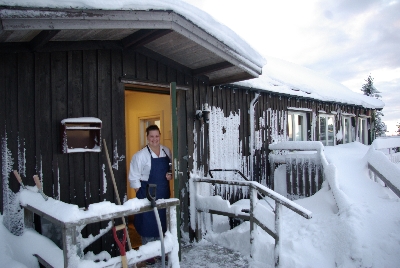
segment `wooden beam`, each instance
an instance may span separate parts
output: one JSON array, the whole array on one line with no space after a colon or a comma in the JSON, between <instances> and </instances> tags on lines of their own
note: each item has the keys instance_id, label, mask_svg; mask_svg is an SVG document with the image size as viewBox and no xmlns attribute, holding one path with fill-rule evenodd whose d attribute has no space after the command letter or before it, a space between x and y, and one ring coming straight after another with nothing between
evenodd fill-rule
<instances>
[{"instance_id":1,"label":"wooden beam","mask_svg":"<svg viewBox=\"0 0 400 268\"><path fill-rule=\"evenodd\" d=\"M1 20L0 22L0 42L6 42L9 37L14 32L10 31L5 31L1 29L2 28L1 25Z\"/></svg>"},{"instance_id":2,"label":"wooden beam","mask_svg":"<svg viewBox=\"0 0 400 268\"><path fill-rule=\"evenodd\" d=\"M131 48L133 49L141 47L163 36L172 32L172 30L166 29L142 29L126 37L121 41L123 45L124 48Z\"/></svg>"},{"instance_id":3,"label":"wooden beam","mask_svg":"<svg viewBox=\"0 0 400 268\"><path fill-rule=\"evenodd\" d=\"M52 38L60 32L60 30L43 30L31 40L29 44L32 50L34 50L34 51L48 43Z\"/></svg>"},{"instance_id":4,"label":"wooden beam","mask_svg":"<svg viewBox=\"0 0 400 268\"><path fill-rule=\"evenodd\" d=\"M31 51L27 43L8 42L4 42L6 43L0 43L0 52L3 53L18 53L31 52Z\"/></svg>"},{"instance_id":5,"label":"wooden beam","mask_svg":"<svg viewBox=\"0 0 400 268\"><path fill-rule=\"evenodd\" d=\"M192 72L193 76L201 75L217 71L231 67L235 66L232 63L225 61L223 62L222 62L207 66L196 69L195 68Z\"/></svg>"},{"instance_id":6,"label":"wooden beam","mask_svg":"<svg viewBox=\"0 0 400 268\"><path fill-rule=\"evenodd\" d=\"M88 50L105 49L109 49L122 50L121 42L115 41L103 41L91 40L89 41L51 41L41 46L36 47L35 51L40 52L70 51L75 50ZM5 53L32 52L32 47L31 49L30 43L24 42L25 43L15 42L6 42L4 43L0 43L0 53Z\"/></svg>"},{"instance_id":7,"label":"wooden beam","mask_svg":"<svg viewBox=\"0 0 400 268\"><path fill-rule=\"evenodd\" d=\"M249 58L245 58L243 53L235 51L233 48L223 43L215 37L184 17L176 13L169 10L161 11L139 11L135 10L125 11L83 10L48 10L30 9L26 10L12 9L0 9L8 12L3 12L1 22L4 30L39 30L56 29L60 30L67 29L149 29L167 29L172 30L191 40L223 59L241 67L246 72L254 78L261 74L262 70L262 64Z\"/></svg>"},{"instance_id":8,"label":"wooden beam","mask_svg":"<svg viewBox=\"0 0 400 268\"><path fill-rule=\"evenodd\" d=\"M135 51L147 57L149 57L161 63L176 69L176 70L185 74L191 76L191 72L192 70L186 66L175 61L149 49L145 47L141 47L134 50ZM170 82L172 81L167 81Z\"/></svg>"}]
</instances>

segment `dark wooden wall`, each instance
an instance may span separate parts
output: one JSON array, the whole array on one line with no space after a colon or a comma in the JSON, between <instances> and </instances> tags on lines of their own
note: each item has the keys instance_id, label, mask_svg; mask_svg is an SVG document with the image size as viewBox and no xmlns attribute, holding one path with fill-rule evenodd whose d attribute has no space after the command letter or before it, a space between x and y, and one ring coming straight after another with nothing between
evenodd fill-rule
<instances>
[{"instance_id":1,"label":"dark wooden wall","mask_svg":"<svg viewBox=\"0 0 400 268\"><path fill-rule=\"evenodd\" d=\"M124 115L124 87L119 81L122 71L122 53L118 51L68 51L29 53L0 53L1 60L0 67L2 71L0 75L1 98L4 104L0 106L1 134L2 139L7 134L7 147L11 150L14 161L13 169L19 170L26 185L35 185L31 176L38 174L43 182L43 190L46 195L80 207L87 207L91 204L105 200L115 202L114 191L112 187L110 172L107 168L104 150L100 153L83 153L61 154L60 123L62 119L77 117L97 117L103 121L102 137L107 140L112 159L114 141L118 141L118 154L125 154ZM126 193L125 165L117 170L113 170L121 197ZM15 192L20 188L13 174L2 174L9 177L10 188ZM18 155L25 151L25 164L18 166ZM110 244L113 240L111 236L103 236L103 244ZM103 185L103 164L106 168L107 186ZM96 233L98 228L92 226L86 231Z\"/></svg>"},{"instance_id":2,"label":"dark wooden wall","mask_svg":"<svg viewBox=\"0 0 400 268\"><path fill-rule=\"evenodd\" d=\"M241 122L239 128L240 137L239 138L242 143L242 148L243 156L250 157L250 146L249 142L250 132L250 117L248 112L250 108L250 103L255 98L256 92L260 95L257 102L254 107L255 125L255 131L261 132L263 143L262 147L255 151L253 162L253 180L263 183L269 187L273 186L270 180L270 171L268 157L269 152L268 145L274 142L273 137L280 134L285 141L287 132L287 113L289 107L306 109L309 115L308 122L308 140L319 140L319 126L318 117L319 111L323 110L328 114L335 111L336 134L341 127L342 114L354 114L356 120L360 114L365 115L370 115L371 110L362 107L333 103L323 102L316 100L305 98L264 91L257 91L253 89L244 88L232 85L227 85L219 87L209 87L206 93L199 97L200 101L199 107L201 107L201 103L208 103L212 106L218 107L222 109L227 117L231 111L236 112L240 111L240 118ZM278 129L273 129L271 118L271 112L281 116L277 117L278 123ZM207 162L203 163L198 163L204 166L204 172L207 176L208 169ZM199 133L201 129L199 121L194 121L198 124L196 131ZM357 132L357 121L353 120L353 126ZM198 158L207 153L205 150L203 153L198 152ZM198 139L197 144L201 144L200 137L198 134ZM313 118L315 119L314 124L311 126ZM247 170L241 170L245 175ZM337 141L337 145L343 142Z\"/></svg>"},{"instance_id":3,"label":"dark wooden wall","mask_svg":"<svg viewBox=\"0 0 400 268\"><path fill-rule=\"evenodd\" d=\"M106 140L109 154L112 162L116 141L118 156L125 155L125 131L124 84L119 81L121 77L161 83L177 82L178 86L187 85L191 90L178 92L180 132L180 167L183 172L182 188L186 184L188 176L187 167L189 162L182 157L188 155L187 150L192 150L193 146L187 143L187 139L193 139L193 111L198 105L208 82L206 78L193 79L189 70L145 49L135 51L105 50L77 50L65 51L0 53L0 136L3 140L7 137L6 144L14 159L13 169L19 170L26 185L34 186L32 176L38 173L43 181L43 190L46 195L80 207L87 207L91 204L103 201L116 202L113 188L104 150L100 153L79 153L61 154L60 123L62 119L78 117L96 117L102 120L102 139ZM120 197L124 197L126 193L126 162L131 160L125 159L119 163L119 169L113 169ZM88 249L96 252L107 250L115 253L115 247L111 251L110 246L114 243L110 233L102 237L100 243L96 243ZM2 175L3 181L8 179L10 189L15 192L20 189L13 173ZM97 234L100 228L104 228L107 223L89 225L82 235ZM18 154L25 152L25 164L18 166ZM188 194L183 199L182 209L188 209ZM0 208L3 212L3 184L1 184L0 199L1 204ZM107 188L103 182L103 173L107 180Z\"/></svg>"}]
</instances>

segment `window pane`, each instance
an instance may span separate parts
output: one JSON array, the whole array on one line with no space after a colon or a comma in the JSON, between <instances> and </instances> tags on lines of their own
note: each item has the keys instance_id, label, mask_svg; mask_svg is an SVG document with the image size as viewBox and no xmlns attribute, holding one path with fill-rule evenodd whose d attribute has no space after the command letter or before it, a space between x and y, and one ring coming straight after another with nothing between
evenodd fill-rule
<instances>
[{"instance_id":1,"label":"window pane","mask_svg":"<svg viewBox=\"0 0 400 268\"><path fill-rule=\"evenodd\" d=\"M288 131L289 141L293 141L293 115L289 114L288 117Z\"/></svg>"},{"instance_id":2,"label":"window pane","mask_svg":"<svg viewBox=\"0 0 400 268\"><path fill-rule=\"evenodd\" d=\"M303 139L303 127L302 129L303 123L303 116L299 115L297 115L296 118L297 119L295 123L295 131L296 141L302 141Z\"/></svg>"},{"instance_id":3,"label":"window pane","mask_svg":"<svg viewBox=\"0 0 400 268\"><path fill-rule=\"evenodd\" d=\"M345 118L344 121L344 143L349 143L350 141L350 129L351 127L350 118Z\"/></svg>"},{"instance_id":4,"label":"window pane","mask_svg":"<svg viewBox=\"0 0 400 268\"><path fill-rule=\"evenodd\" d=\"M306 140L307 138L306 129L307 131L307 126L306 115L303 113L293 112L288 112L288 131L289 141L299 141Z\"/></svg>"},{"instance_id":5,"label":"window pane","mask_svg":"<svg viewBox=\"0 0 400 268\"><path fill-rule=\"evenodd\" d=\"M327 145L329 146L333 146L334 144L334 117L329 116L328 118L327 129Z\"/></svg>"},{"instance_id":6,"label":"window pane","mask_svg":"<svg viewBox=\"0 0 400 268\"><path fill-rule=\"evenodd\" d=\"M320 129L320 140L324 145L328 145L326 143L326 118L323 116L321 116L319 121Z\"/></svg>"},{"instance_id":7,"label":"window pane","mask_svg":"<svg viewBox=\"0 0 400 268\"><path fill-rule=\"evenodd\" d=\"M359 141L362 143L367 145L368 144L367 135L367 123L365 118L359 118Z\"/></svg>"}]
</instances>

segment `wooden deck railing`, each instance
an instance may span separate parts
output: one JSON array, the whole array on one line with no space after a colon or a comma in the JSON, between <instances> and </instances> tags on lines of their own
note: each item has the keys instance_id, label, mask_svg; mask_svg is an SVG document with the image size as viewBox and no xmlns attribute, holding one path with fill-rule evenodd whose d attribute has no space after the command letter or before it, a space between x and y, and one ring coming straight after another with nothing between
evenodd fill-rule
<instances>
[{"instance_id":1,"label":"wooden deck railing","mask_svg":"<svg viewBox=\"0 0 400 268\"><path fill-rule=\"evenodd\" d=\"M253 232L256 224L275 239L275 243L274 254L275 266L279 266L280 228L280 218L282 206L284 206L307 219L311 218L311 212L268 188L256 182L250 181L241 181L219 180L204 178L193 178L191 181L191 192L194 196L194 204L197 215L197 221L201 220L200 213L208 213L215 214L238 218L250 221L250 244L253 244L255 232ZM235 187L248 187L250 194L250 205L247 211L240 206L230 205L228 201L224 200L219 196L205 195L201 195L199 188L200 183L217 184L223 184ZM267 197L275 201L275 208L271 211L261 203L257 196L261 195ZM253 257L253 252L251 251L251 257ZM199 222L196 227L199 227ZM199 232L197 235L200 236ZM200 228L195 229L200 230Z\"/></svg>"},{"instance_id":2,"label":"wooden deck railing","mask_svg":"<svg viewBox=\"0 0 400 268\"><path fill-rule=\"evenodd\" d=\"M398 153L394 152L393 148L400 148L400 137L392 137L390 138L379 138L374 141L369 150L367 154L367 157L369 173L370 178L376 182L382 181L384 187L385 186L392 190L400 198L400 166L398 162Z\"/></svg>"},{"instance_id":3,"label":"wooden deck railing","mask_svg":"<svg viewBox=\"0 0 400 268\"><path fill-rule=\"evenodd\" d=\"M42 265L46 267L75 267L80 264L83 250L81 246L82 239L77 239L80 237L79 233L85 225L100 222L107 221L154 210L149 202L140 200L129 200L126 204L122 205L109 204L105 210L95 211L91 211L90 206L88 211L80 211L70 219L59 218L58 212L54 210L54 206L62 204L64 209L72 209L74 205L64 203L50 198L46 201L42 200L38 193L34 193L28 190L22 190L21 196L25 201L20 203L25 213L25 226L29 227L33 227L33 213L60 227L62 231L62 255L58 258L55 256L36 256ZM178 253L179 247L177 239L176 208L179 203L178 199L172 198L168 199L157 200L156 205L158 209L166 208L167 212L167 228L170 233L165 238L165 253L169 255L170 263L173 267L175 262L178 258ZM126 251L127 263L129 265L160 255L159 251L155 250L144 245L145 249L133 250ZM121 267L121 257L114 257L102 264L97 263L95 267ZM27 204L26 200L30 201Z\"/></svg>"},{"instance_id":4,"label":"wooden deck railing","mask_svg":"<svg viewBox=\"0 0 400 268\"><path fill-rule=\"evenodd\" d=\"M269 160L271 169L270 176L272 185L271 188L275 190L275 171L278 166L285 164L286 166L286 181L287 197L292 200L298 199L304 197L308 197L314 195L321 187L324 180L324 170L320 155L324 148L323 144L318 141L300 141L296 142L292 141L287 141L269 145L269 149L273 151L269 155ZM278 182L282 184L286 182Z\"/></svg>"}]
</instances>

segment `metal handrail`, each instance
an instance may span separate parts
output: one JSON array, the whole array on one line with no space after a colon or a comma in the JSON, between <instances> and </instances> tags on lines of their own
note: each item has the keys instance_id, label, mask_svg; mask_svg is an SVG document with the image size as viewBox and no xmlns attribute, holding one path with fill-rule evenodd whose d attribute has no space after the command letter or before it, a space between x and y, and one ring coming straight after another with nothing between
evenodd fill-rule
<instances>
[{"instance_id":1,"label":"metal handrail","mask_svg":"<svg viewBox=\"0 0 400 268\"><path fill-rule=\"evenodd\" d=\"M236 169L212 169L208 171L211 178L213 178L211 171L232 171L236 173L239 173L244 180L249 181L250 181L242 172ZM262 199L267 202L267 203L271 208L274 212L274 209L268 201L269 200L266 200L264 195L262 195L259 191L257 196L261 199Z\"/></svg>"},{"instance_id":2,"label":"metal handrail","mask_svg":"<svg viewBox=\"0 0 400 268\"><path fill-rule=\"evenodd\" d=\"M250 243L252 244L254 240L254 233L253 231L255 223L275 239L275 246L274 250L275 266L279 266L279 232L280 226L279 222L282 205L286 207L307 219L312 218L312 213L306 209L268 188L256 182L251 181L218 180L205 178L194 178L192 182L197 183L225 184L239 186L246 186L250 188L250 215L249 219L250 223ZM275 210L272 211L275 213L275 228L270 228L264 223L254 214L254 210L258 202L257 194L262 194L274 200L275 200ZM215 207L204 208L200 211L195 204L197 212L205 212L229 216L235 216L235 213L230 214L229 212L216 210ZM197 197L197 187L195 183L193 190Z\"/></svg>"},{"instance_id":3,"label":"metal handrail","mask_svg":"<svg viewBox=\"0 0 400 268\"><path fill-rule=\"evenodd\" d=\"M240 171L236 169L211 169L210 171L209 169L209 174L212 179L213 177L211 172L214 171L232 171L236 173L240 173L239 174L244 180L249 181L251 181L246 177L245 177L243 173Z\"/></svg>"}]
</instances>

